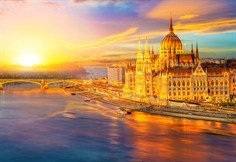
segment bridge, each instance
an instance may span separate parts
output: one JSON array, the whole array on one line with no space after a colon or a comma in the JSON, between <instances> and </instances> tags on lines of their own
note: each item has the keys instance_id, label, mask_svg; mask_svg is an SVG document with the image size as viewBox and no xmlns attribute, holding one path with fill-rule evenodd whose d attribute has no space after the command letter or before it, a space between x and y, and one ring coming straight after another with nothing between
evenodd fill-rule
<instances>
[{"instance_id":1,"label":"bridge","mask_svg":"<svg viewBox=\"0 0 236 162\"><path fill-rule=\"evenodd\" d=\"M75 85L82 84L86 81L82 80L70 79L1 79L0 82L0 90L4 89L3 88L4 83L5 84L12 83L31 83L35 84L40 85L41 89L48 89L48 85L50 84L57 83L73 83Z\"/></svg>"}]
</instances>

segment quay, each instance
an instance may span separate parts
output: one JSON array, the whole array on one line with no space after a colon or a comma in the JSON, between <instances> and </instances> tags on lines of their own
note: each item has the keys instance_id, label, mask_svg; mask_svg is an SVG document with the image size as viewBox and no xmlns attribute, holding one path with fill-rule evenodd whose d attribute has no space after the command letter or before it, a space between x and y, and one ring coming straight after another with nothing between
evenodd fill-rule
<instances>
[{"instance_id":1,"label":"quay","mask_svg":"<svg viewBox=\"0 0 236 162\"><path fill-rule=\"evenodd\" d=\"M116 106L120 108L124 108L129 109L133 111L137 111L142 112L159 115L170 116L175 117L192 119L199 120L204 120L220 122L232 123L236 123L236 110L234 109L215 108L201 107L171 107L163 106L151 105L146 103L134 101L126 99L120 98L115 97L108 94L96 92L95 91L85 90L87 91L83 91L75 92L78 94L87 98L94 99L111 105Z\"/></svg>"}]
</instances>

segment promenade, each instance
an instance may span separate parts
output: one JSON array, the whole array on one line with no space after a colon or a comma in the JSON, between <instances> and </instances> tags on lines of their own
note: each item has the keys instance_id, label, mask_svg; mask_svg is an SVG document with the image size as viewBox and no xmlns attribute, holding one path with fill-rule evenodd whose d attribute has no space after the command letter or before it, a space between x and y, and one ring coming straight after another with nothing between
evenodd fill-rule
<instances>
[{"instance_id":1,"label":"promenade","mask_svg":"<svg viewBox=\"0 0 236 162\"><path fill-rule=\"evenodd\" d=\"M136 111L148 113L152 114L168 116L184 118L200 120L204 120L222 122L232 123L236 123L236 110L233 108L223 109L225 108L220 108L198 107L172 107L160 106L152 105L145 103L138 102L121 98L117 98L108 94L91 91L85 90L87 91L81 91L76 94L78 94L92 100L97 100L120 108L131 109L132 111Z\"/></svg>"}]
</instances>

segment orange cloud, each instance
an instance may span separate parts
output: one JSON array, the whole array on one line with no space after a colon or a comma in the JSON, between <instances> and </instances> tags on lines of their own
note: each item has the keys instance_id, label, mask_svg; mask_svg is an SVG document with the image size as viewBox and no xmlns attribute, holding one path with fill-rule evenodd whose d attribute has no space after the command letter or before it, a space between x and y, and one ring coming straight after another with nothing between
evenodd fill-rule
<instances>
[{"instance_id":1,"label":"orange cloud","mask_svg":"<svg viewBox=\"0 0 236 162\"><path fill-rule=\"evenodd\" d=\"M182 20L187 19L193 19L191 18L198 17L200 15L198 14L188 14L181 16L178 18Z\"/></svg>"},{"instance_id":2,"label":"orange cloud","mask_svg":"<svg viewBox=\"0 0 236 162\"><path fill-rule=\"evenodd\" d=\"M57 8L64 7L64 5L58 3L50 2L45 2L43 5L43 6L48 7L53 7Z\"/></svg>"},{"instance_id":3,"label":"orange cloud","mask_svg":"<svg viewBox=\"0 0 236 162\"><path fill-rule=\"evenodd\" d=\"M212 0L204 1L186 1L173 0L169 1L163 1L160 3L149 12L145 15L149 18L159 19L157 18L165 19L169 19L170 12L172 12L172 17L175 19L179 18L183 16L183 18L187 18L192 17L190 18L196 17L196 13L199 13L200 11L201 15L204 15L208 13L212 13L218 10L226 7L227 8L224 3L224 2L217 1L217 3L213 3L213 1ZM199 14L197 15L200 16Z\"/></svg>"},{"instance_id":4,"label":"orange cloud","mask_svg":"<svg viewBox=\"0 0 236 162\"><path fill-rule=\"evenodd\" d=\"M67 47L75 49L82 50L86 49L95 48L103 46L117 42L118 42L125 39L128 36L136 32L137 31L137 27L133 27L135 28L131 28L124 32L117 34L106 37L101 39L97 41L81 44L76 43L72 44L73 43L69 43L66 41L59 40L57 39L53 39L59 42L61 42L67 45Z\"/></svg>"},{"instance_id":5,"label":"orange cloud","mask_svg":"<svg viewBox=\"0 0 236 162\"><path fill-rule=\"evenodd\" d=\"M174 28L177 30L186 32L197 31L197 33L201 34L206 33L210 33L212 34L226 32L235 32L236 20L234 19L225 20L221 19L223 20L215 20L207 22L199 23L194 23L182 24L180 23L175 25ZM220 30L223 29L223 31Z\"/></svg>"},{"instance_id":6,"label":"orange cloud","mask_svg":"<svg viewBox=\"0 0 236 162\"><path fill-rule=\"evenodd\" d=\"M158 36L167 34L167 31L153 31L145 33L137 33L137 27L136 27L128 29L124 32L106 37L99 40L93 42L83 43L72 43L51 37L52 40L55 41L60 42L66 45L68 48L73 49L80 50L84 50L106 46L110 44L119 43L123 43L135 41L138 41L139 37L141 39L146 39L146 37L149 39L157 38Z\"/></svg>"}]
</instances>

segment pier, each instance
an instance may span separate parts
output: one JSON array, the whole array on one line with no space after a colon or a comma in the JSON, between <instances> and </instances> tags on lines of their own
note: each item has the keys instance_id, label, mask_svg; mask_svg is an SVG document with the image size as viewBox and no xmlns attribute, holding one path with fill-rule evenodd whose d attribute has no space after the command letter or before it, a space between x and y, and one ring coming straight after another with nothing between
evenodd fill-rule
<instances>
[{"instance_id":1,"label":"pier","mask_svg":"<svg viewBox=\"0 0 236 162\"><path fill-rule=\"evenodd\" d=\"M87 98L94 99L121 108L125 108L130 109L133 111L137 111L142 112L159 115L170 116L175 117L192 119L201 120L215 121L219 122L236 123L236 110L234 109L216 108L200 107L181 107L179 106L171 107L164 105L153 105L141 102L134 101L121 98L117 98L110 95L93 91L80 91L78 94Z\"/></svg>"}]
</instances>

